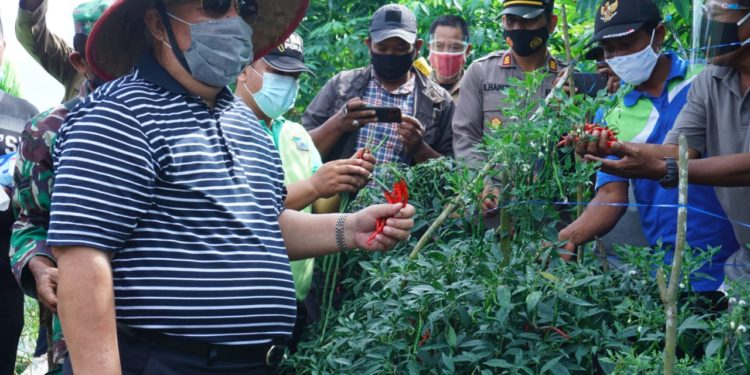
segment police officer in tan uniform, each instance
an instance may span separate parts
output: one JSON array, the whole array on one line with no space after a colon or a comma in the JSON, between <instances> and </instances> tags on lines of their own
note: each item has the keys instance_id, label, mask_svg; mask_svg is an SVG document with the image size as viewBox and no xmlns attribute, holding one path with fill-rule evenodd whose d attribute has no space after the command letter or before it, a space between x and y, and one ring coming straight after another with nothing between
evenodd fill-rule
<instances>
[{"instance_id":1,"label":"police officer in tan uniform","mask_svg":"<svg viewBox=\"0 0 750 375\"><path fill-rule=\"evenodd\" d=\"M558 21L557 16L553 14L554 0L507 0L503 2L502 21L506 41L511 48L506 51L497 51L474 61L467 70L462 82L460 97L453 119L452 125L454 134L453 143L455 155L473 165L480 165L486 158L476 147L482 143L483 135L490 132L491 128L501 126L506 121L499 108L505 105L502 91L508 86L510 78L523 79L526 72L541 70L548 73L537 93L540 98L545 97L552 89L560 64L548 51L547 42ZM498 206L496 201L489 199L483 203L485 212ZM487 188L484 195L497 196L496 191Z\"/></svg>"}]
</instances>

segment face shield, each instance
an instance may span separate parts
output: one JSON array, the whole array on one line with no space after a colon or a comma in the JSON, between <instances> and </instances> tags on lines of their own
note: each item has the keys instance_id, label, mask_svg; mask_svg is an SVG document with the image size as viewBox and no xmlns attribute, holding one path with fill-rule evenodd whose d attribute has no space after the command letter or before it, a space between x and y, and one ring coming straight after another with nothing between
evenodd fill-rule
<instances>
[{"instance_id":1,"label":"face shield","mask_svg":"<svg viewBox=\"0 0 750 375\"><path fill-rule=\"evenodd\" d=\"M467 41L457 40L431 40L429 44L429 62L439 81L451 81L459 76L466 61L466 53L468 46Z\"/></svg>"},{"instance_id":2,"label":"face shield","mask_svg":"<svg viewBox=\"0 0 750 375\"><path fill-rule=\"evenodd\" d=\"M729 2L713 0L705 0L697 15L700 22L695 22L698 27L694 40L697 44L695 50L695 61L699 63L703 62L720 65L727 65L736 52L750 43L750 38L740 36L740 30L745 24L750 23L750 6Z\"/></svg>"}]
</instances>

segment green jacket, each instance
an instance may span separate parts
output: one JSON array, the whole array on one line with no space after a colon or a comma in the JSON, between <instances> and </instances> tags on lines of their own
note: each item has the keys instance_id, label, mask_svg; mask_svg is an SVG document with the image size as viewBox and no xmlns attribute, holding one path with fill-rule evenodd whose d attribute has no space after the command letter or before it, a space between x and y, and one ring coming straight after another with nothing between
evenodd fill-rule
<instances>
[{"instance_id":1,"label":"green jacket","mask_svg":"<svg viewBox=\"0 0 750 375\"><path fill-rule=\"evenodd\" d=\"M79 73L69 61L69 56L73 49L61 38L51 32L46 25L47 0L44 0L35 11L30 12L19 7L15 28L16 36L19 42L34 59L51 75L64 86L65 92L63 102L70 100L78 96L79 89L86 78Z\"/></svg>"}]
</instances>

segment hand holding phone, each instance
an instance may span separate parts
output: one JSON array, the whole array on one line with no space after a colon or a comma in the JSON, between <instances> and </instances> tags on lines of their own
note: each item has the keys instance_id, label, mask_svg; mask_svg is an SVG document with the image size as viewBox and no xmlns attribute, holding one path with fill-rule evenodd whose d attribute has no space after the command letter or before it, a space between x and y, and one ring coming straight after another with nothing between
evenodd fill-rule
<instances>
[{"instance_id":1,"label":"hand holding phone","mask_svg":"<svg viewBox=\"0 0 750 375\"><path fill-rule=\"evenodd\" d=\"M609 78L606 74L596 73L590 73L576 72L573 74L574 84L578 92L588 96L595 97L602 90L607 88L607 83Z\"/></svg>"},{"instance_id":2,"label":"hand holding phone","mask_svg":"<svg viewBox=\"0 0 750 375\"><path fill-rule=\"evenodd\" d=\"M402 123L402 115L400 107L368 107L365 109L375 111L375 116L378 122L389 123Z\"/></svg>"}]
</instances>

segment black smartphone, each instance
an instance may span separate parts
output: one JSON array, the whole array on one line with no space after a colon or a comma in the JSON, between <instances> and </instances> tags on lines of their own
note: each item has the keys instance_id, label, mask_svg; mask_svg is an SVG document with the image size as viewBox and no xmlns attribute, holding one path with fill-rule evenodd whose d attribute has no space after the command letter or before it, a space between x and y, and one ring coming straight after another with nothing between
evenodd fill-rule
<instances>
[{"instance_id":1,"label":"black smartphone","mask_svg":"<svg viewBox=\"0 0 750 375\"><path fill-rule=\"evenodd\" d=\"M599 92L607 87L608 78L607 74L575 72L573 76L574 80L574 84L580 94L581 93L593 97L597 96Z\"/></svg>"},{"instance_id":2,"label":"black smartphone","mask_svg":"<svg viewBox=\"0 0 750 375\"><path fill-rule=\"evenodd\" d=\"M364 110L374 110L376 114L377 120L378 122L389 123L402 123L402 115L401 111L399 107L368 107Z\"/></svg>"}]
</instances>

